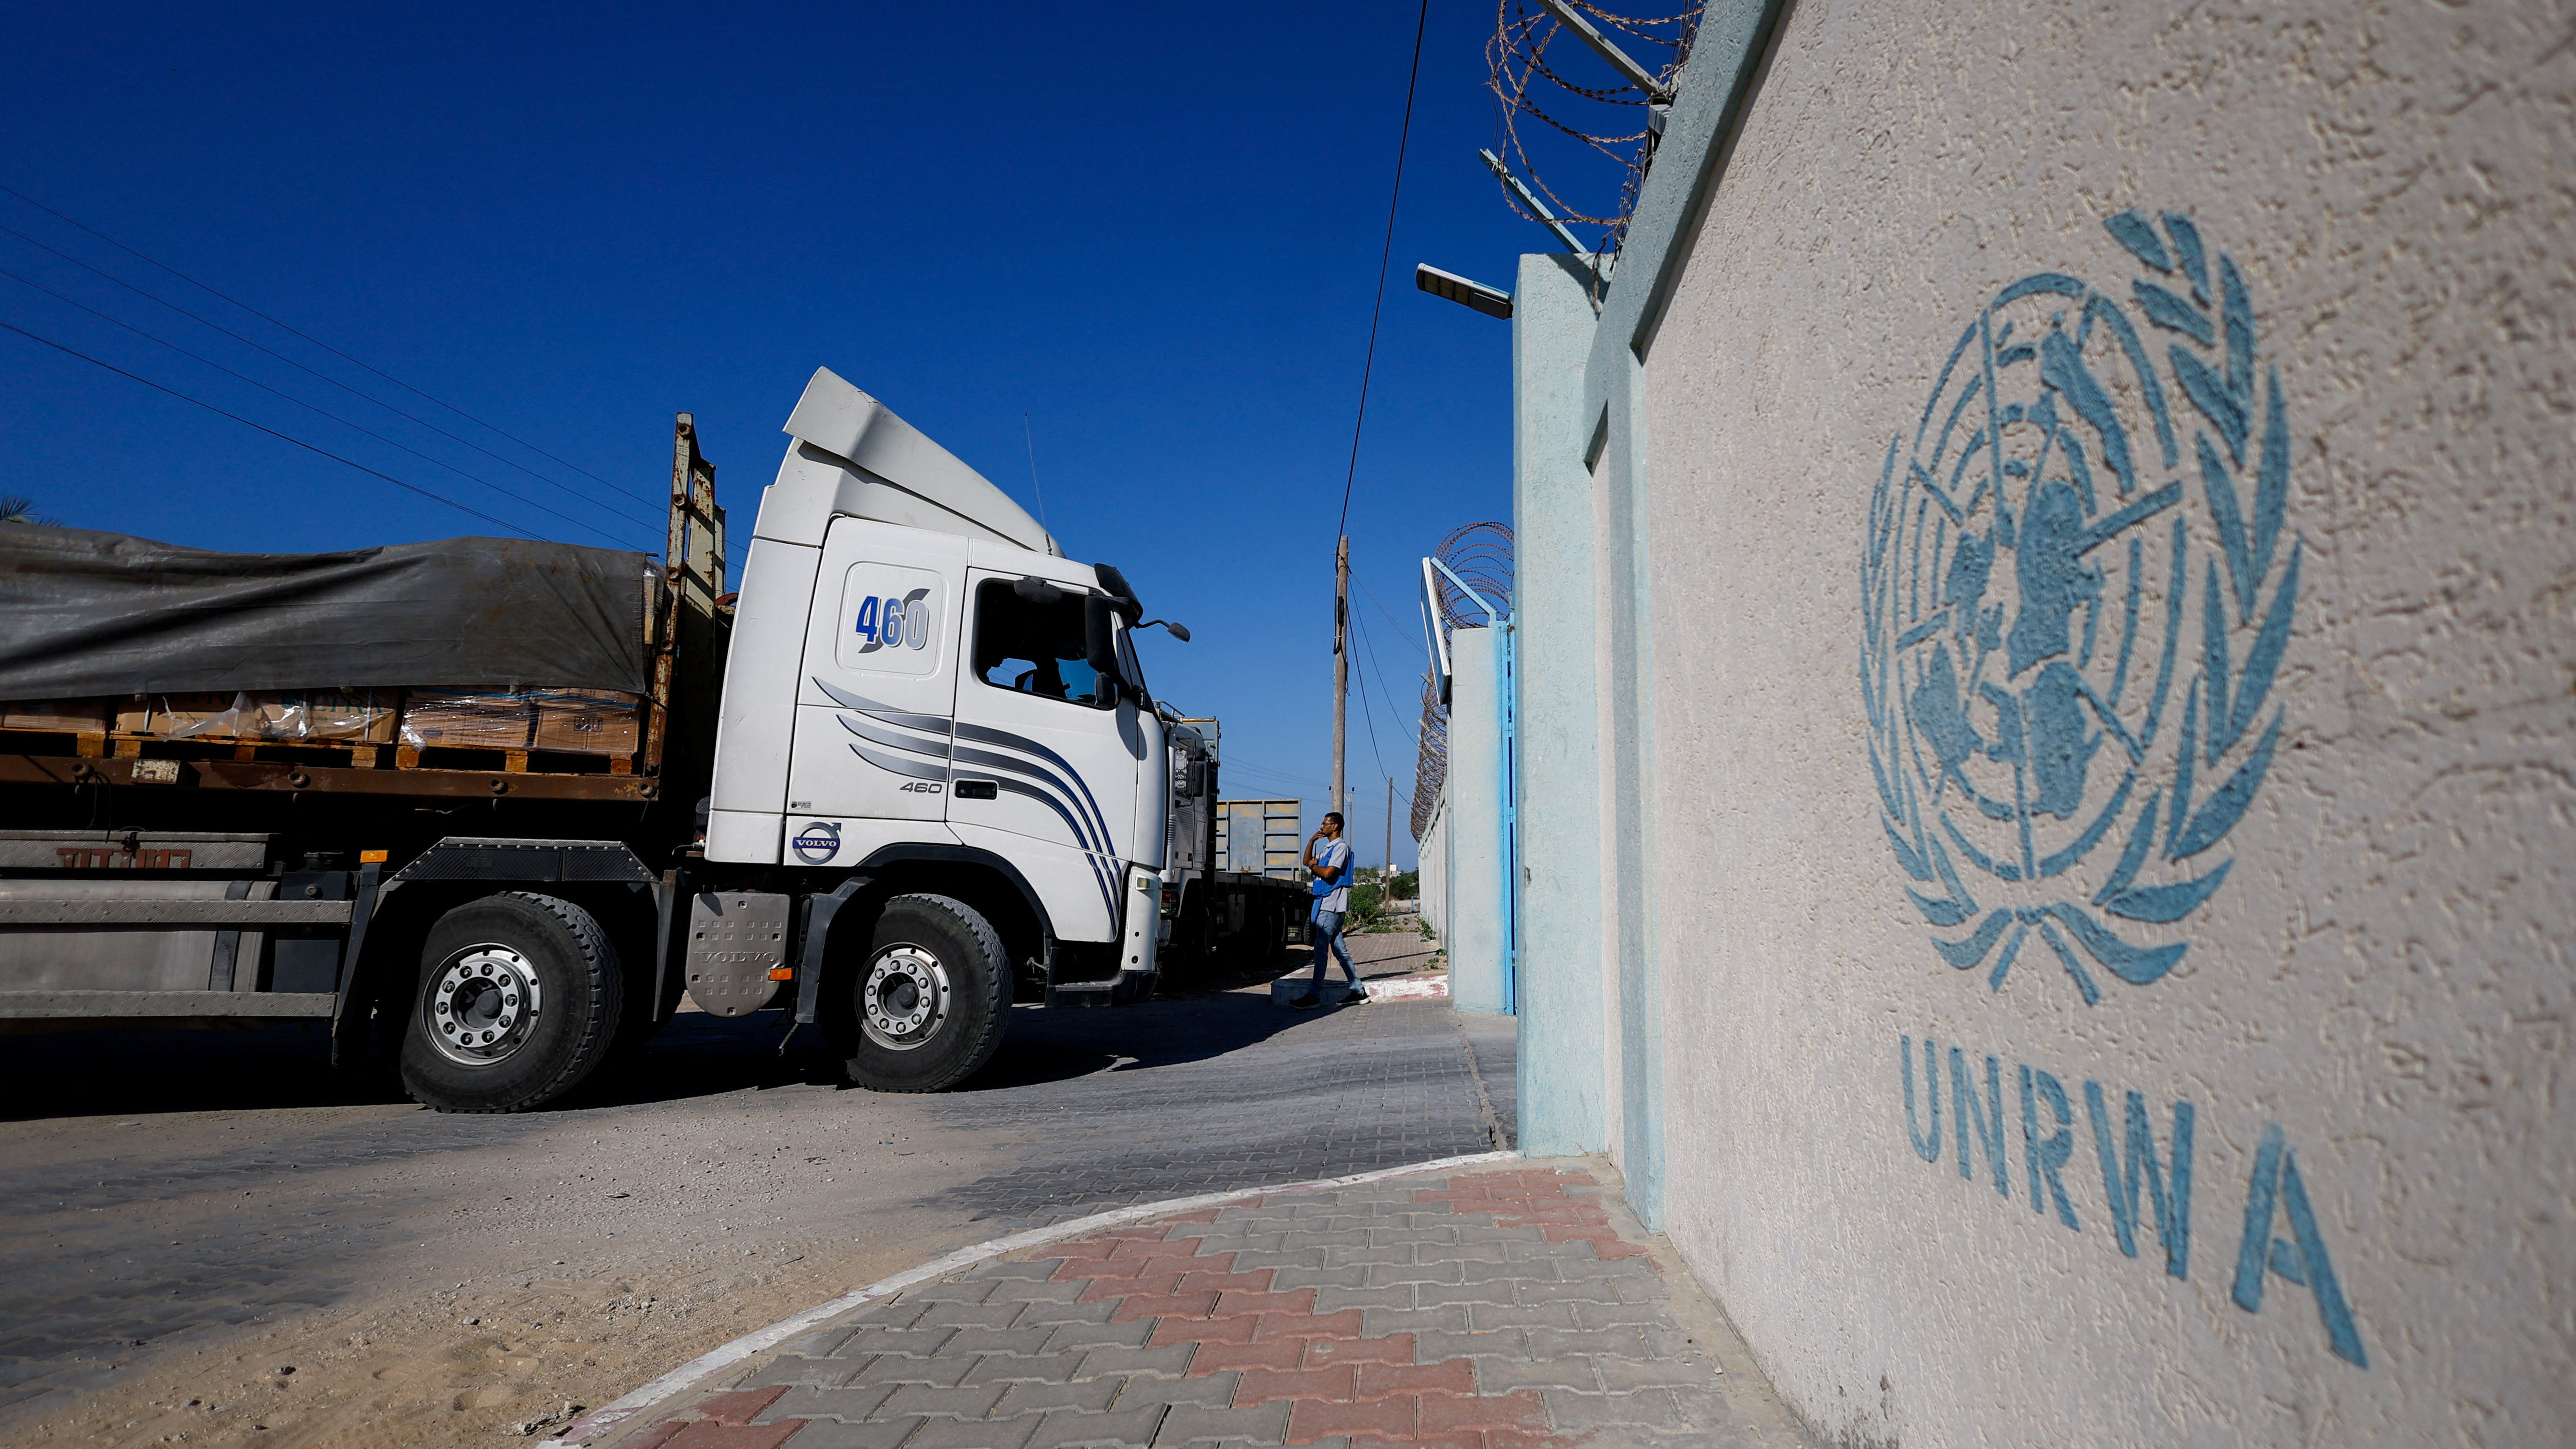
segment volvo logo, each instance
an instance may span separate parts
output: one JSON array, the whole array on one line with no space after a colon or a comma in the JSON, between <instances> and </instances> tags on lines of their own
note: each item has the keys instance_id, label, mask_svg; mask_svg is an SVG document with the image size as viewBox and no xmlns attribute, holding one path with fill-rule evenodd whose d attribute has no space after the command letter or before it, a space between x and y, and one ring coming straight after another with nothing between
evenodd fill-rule
<instances>
[{"instance_id":1,"label":"volvo logo","mask_svg":"<svg viewBox=\"0 0 2576 1449\"><path fill-rule=\"evenodd\" d=\"M818 865L829 863L840 851L840 833L837 825L826 822L809 822L792 838L791 845L796 856L807 863Z\"/></svg>"}]
</instances>

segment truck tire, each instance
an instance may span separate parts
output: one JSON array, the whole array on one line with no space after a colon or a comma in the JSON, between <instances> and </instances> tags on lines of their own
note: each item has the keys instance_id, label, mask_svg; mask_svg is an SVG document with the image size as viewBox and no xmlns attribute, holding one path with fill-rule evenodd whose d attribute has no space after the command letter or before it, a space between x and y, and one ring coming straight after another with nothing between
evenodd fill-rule
<instances>
[{"instance_id":1,"label":"truck tire","mask_svg":"<svg viewBox=\"0 0 2576 1449\"><path fill-rule=\"evenodd\" d=\"M558 898L520 891L479 898L448 911L428 932L404 1030L400 1061L404 1087L415 1100L444 1112L503 1113L529 1110L572 1090L606 1058L616 1037L625 995L618 955L598 920L582 907Z\"/></svg>"},{"instance_id":2,"label":"truck tire","mask_svg":"<svg viewBox=\"0 0 2576 1449\"><path fill-rule=\"evenodd\" d=\"M855 1085L882 1092L931 1092L946 1089L972 1075L990 1059L1004 1034L1011 997L1011 968L998 934L978 911L954 898L927 893L891 897L878 919L871 943L856 972L841 983L840 1038L847 1048L847 1071Z\"/></svg>"}]
</instances>

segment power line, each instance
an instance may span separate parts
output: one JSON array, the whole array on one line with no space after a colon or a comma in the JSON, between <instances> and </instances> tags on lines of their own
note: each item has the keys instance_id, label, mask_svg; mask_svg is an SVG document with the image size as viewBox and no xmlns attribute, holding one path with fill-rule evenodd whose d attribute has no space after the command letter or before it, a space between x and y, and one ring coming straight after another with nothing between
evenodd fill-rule
<instances>
[{"instance_id":1,"label":"power line","mask_svg":"<svg viewBox=\"0 0 2576 1449\"><path fill-rule=\"evenodd\" d=\"M1390 715L1395 722L1390 729L1398 734L1399 740L1411 739L1419 750L1419 731L1407 732L1402 729L1402 716L1397 704L1398 696L1387 686L1374 642L1362 629L1361 643L1367 658L1369 671L1375 675L1379 693L1387 696ZM1379 763L1384 770L1382 758Z\"/></svg>"},{"instance_id":2,"label":"power line","mask_svg":"<svg viewBox=\"0 0 2576 1449\"><path fill-rule=\"evenodd\" d=\"M1391 772L1386 767L1375 735L1374 710L1367 685L1368 673L1373 671L1375 657L1373 645L1366 635L1364 622L1360 622L1360 616L1354 615L1361 647L1371 662L1371 669L1363 671L1361 691L1365 723L1368 729L1373 759L1377 765L1381 776L1387 782L1390 814L1386 827L1388 837L1386 869L1390 876L1393 872L1392 837L1392 803L1394 780ZM1382 673L1379 680L1380 691L1384 692ZM1394 714L1394 705L1390 699L1390 713Z\"/></svg>"},{"instance_id":3,"label":"power line","mask_svg":"<svg viewBox=\"0 0 2576 1449\"><path fill-rule=\"evenodd\" d=\"M0 321L0 327L46 346L215 413L269 435L521 535L539 541L550 541L506 520L485 513L408 482L211 404L5 321Z\"/></svg>"},{"instance_id":4,"label":"power line","mask_svg":"<svg viewBox=\"0 0 2576 1449\"><path fill-rule=\"evenodd\" d=\"M212 321L176 304L142 289L100 268L12 228L0 224L0 230L28 244L73 264L133 293L266 354L365 401L468 447L509 467L514 468L541 482L589 505L620 513L637 522L651 527L653 520L643 515L625 511L623 507L607 503L576 490L518 463L435 425L317 370L302 362ZM7 191L6 187L0 187L0 191ZM220 298L224 294L212 293ZM253 311L253 315L266 316ZM18 195L12 190L11 195Z\"/></svg>"},{"instance_id":5,"label":"power line","mask_svg":"<svg viewBox=\"0 0 2576 1449\"><path fill-rule=\"evenodd\" d=\"M1033 491L1039 508L1039 520L1043 531L1047 528L1042 489L1039 483L1034 454L1033 430L1028 412L1024 412L1024 434L1027 444Z\"/></svg>"},{"instance_id":6,"label":"power line","mask_svg":"<svg viewBox=\"0 0 2576 1449\"><path fill-rule=\"evenodd\" d=\"M1406 151L1409 144L1409 125L1418 83L1419 63L1427 21L1428 0L1423 0L1419 14L1393 186L1391 190L1389 214L1364 368L1345 489L1336 531L1337 536L1346 533L1348 509L1355 477L1357 459L1382 308L1385 281L1389 264Z\"/></svg>"},{"instance_id":7,"label":"power line","mask_svg":"<svg viewBox=\"0 0 2576 1449\"><path fill-rule=\"evenodd\" d=\"M0 267L0 275L161 345L184 356L384 443L404 451L523 504L622 546L623 542L595 526L525 497L402 443L193 352L174 343Z\"/></svg>"},{"instance_id":8,"label":"power line","mask_svg":"<svg viewBox=\"0 0 2576 1449\"><path fill-rule=\"evenodd\" d=\"M1372 603L1402 631L1414 632L1418 642L1423 644L1427 652L1429 646L1428 641L1422 637L1418 625L1405 623L1392 614L1367 588L1363 580L1361 587Z\"/></svg>"},{"instance_id":9,"label":"power line","mask_svg":"<svg viewBox=\"0 0 2576 1449\"><path fill-rule=\"evenodd\" d=\"M1383 676L1381 657L1375 652L1374 641L1365 632L1366 626L1362 624L1359 630L1360 643L1367 658L1369 671L1376 674L1380 692L1389 695L1390 714L1396 714L1395 695L1387 686Z\"/></svg>"},{"instance_id":10,"label":"power line","mask_svg":"<svg viewBox=\"0 0 2576 1449\"><path fill-rule=\"evenodd\" d=\"M1324 782L1236 760L1227 760L1222 767L1228 772L1249 772L1256 775L1266 775L1277 781L1299 786L1321 789L1328 788Z\"/></svg>"},{"instance_id":11,"label":"power line","mask_svg":"<svg viewBox=\"0 0 2576 1449\"><path fill-rule=\"evenodd\" d=\"M10 188L0 185L0 190L128 253L299 338L320 347L495 434L614 489L617 485L421 390L196 279L120 241Z\"/></svg>"},{"instance_id":12,"label":"power line","mask_svg":"<svg viewBox=\"0 0 2576 1449\"><path fill-rule=\"evenodd\" d=\"M1370 701L1366 672L1361 675L1361 694L1364 722L1367 728L1372 751L1372 759L1377 765L1382 777L1390 778L1384 765L1382 754L1375 736L1374 723L1374 711Z\"/></svg>"}]
</instances>

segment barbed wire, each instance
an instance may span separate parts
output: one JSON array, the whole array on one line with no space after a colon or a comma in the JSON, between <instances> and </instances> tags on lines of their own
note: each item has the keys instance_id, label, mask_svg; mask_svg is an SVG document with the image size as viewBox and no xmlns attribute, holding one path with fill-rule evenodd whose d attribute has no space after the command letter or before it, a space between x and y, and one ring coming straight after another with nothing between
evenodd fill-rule
<instances>
[{"instance_id":1,"label":"barbed wire","mask_svg":"<svg viewBox=\"0 0 2576 1449\"><path fill-rule=\"evenodd\" d=\"M1505 616L1510 614L1514 572L1514 537L1510 525L1490 521L1463 525L1444 538L1432 555ZM1418 843L1429 826L1446 781L1448 709L1441 701L1436 681L1426 670L1416 783L1411 812L1411 830ZM1487 614L1451 578L1433 571L1439 617L1433 622L1441 631L1488 626Z\"/></svg>"},{"instance_id":2,"label":"barbed wire","mask_svg":"<svg viewBox=\"0 0 2576 1449\"><path fill-rule=\"evenodd\" d=\"M1606 69L1555 17L1527 0L1498 0L1497 30L1488 43L1489 87L1496 98L1500 154L1557 210L1560 222L1604 228L1596 254L1617 251L1635 206L1651 150L1645 110L1649 98L1634 85L1588 86L1557 71L1547 52L1562 39L1584 53L1583 63ZM1616 206L1605 215L1574 204L1550 185L1520 134L1519 120L1524 114L1623 167L1623 181ZM1582 0L1569 1L1607 35L1616 40L1668 87L1686 62L1703 10L1703 0L1690 0L1674 15L1631 17ZM1540 81L1584 103L1634 109L1635 130L1603 130L1579 116L1559 117L1530 95L1533 84ZM1520 215L1538 221L1508 185L1503 187L1506 202Z\"/></svg>"},{"instance_id":3,"label":"barbed wire","mask_svg":"<svg viewBox=\"0 0 2576 1449\"><path fill-rule=\"evenodd\" d=\"M1410 829L1418 844L1427 832L1444 786L1447 755L1447 709L1440 701L1436 682L1425 672L1416 785L1411 805Z\"/></svg>"}]
</instances>

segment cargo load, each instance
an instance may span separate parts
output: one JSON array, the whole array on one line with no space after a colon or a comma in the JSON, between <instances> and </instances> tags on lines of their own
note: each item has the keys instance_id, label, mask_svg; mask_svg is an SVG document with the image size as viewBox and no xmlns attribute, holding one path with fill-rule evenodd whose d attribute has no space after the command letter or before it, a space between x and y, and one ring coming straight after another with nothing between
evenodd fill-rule
<instances>
[{"instance_id":1,"label":"cargo load","mask_svg":"<svg viewBox=\"0 0 2576 1449\"><path fill-rule=\"evenodd\" d=\"M187 548L114 533L45 527L0 530L0 605L12 626L0 643L0 729L117 740L127 756L145 744L402 746L396 764L418 765L421 750L490 750L517 761L529 751L629 761L643 746L653 627L663 588L658 565L641 553L521 540L466 538L320 554L235 554Z\"/></svg>"},{"instance_id":2,"label":"cargo load","mask_svg":"<svg viewBox=\"0 0 2576 1449\"><path fill-rule=\"evenodd\" d=\"M399 741L410 748L472 748L522 750L617 757L633 755L640 745L639 696L615 690L492 691L417 689L410 691L401 714Z\"/></svg>"},{"instance_id":3,"label":"cargo load","mask_svg":"<svg viewBox=\"0 0 2576 1449\"><path fill-rule=\"evenodd\" d=\"M299 690L271 691L202 692L135 696L130 699L59 703L88 705L83 716L105 716L116 733L176 740L241 741L391 743L400 690ZM11 729L67 728L42 724L15 705L0 705L0 715Z\"/></svg>"}]
</instances>

